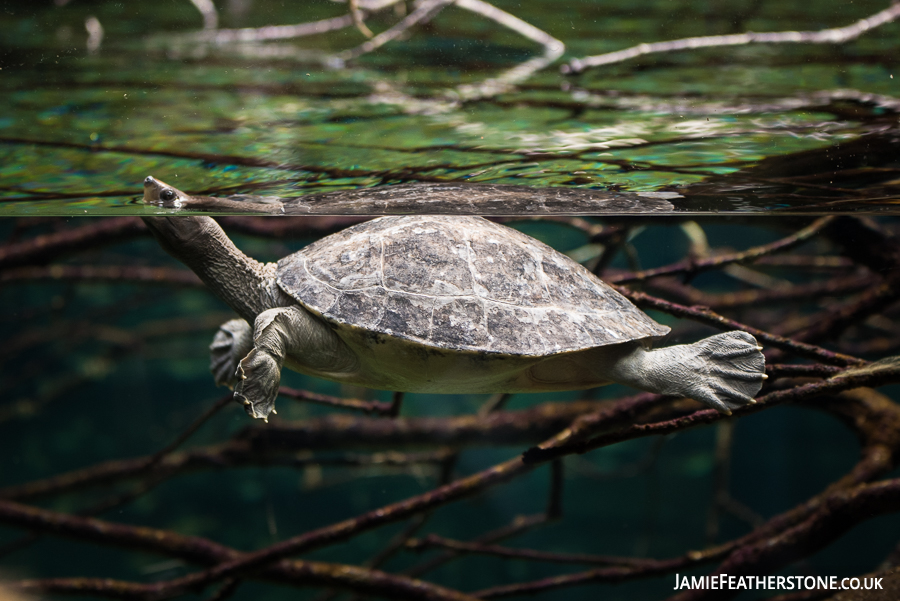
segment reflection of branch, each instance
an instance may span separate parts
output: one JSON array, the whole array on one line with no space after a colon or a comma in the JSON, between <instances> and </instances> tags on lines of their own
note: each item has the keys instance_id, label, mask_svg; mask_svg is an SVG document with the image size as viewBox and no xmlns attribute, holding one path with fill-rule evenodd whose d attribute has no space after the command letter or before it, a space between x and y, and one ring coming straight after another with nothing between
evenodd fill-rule
<instances>
[{"instance_id":1,"label":"reflection of branch","mask_svg":"<svg viewBox=\"0 0 900 601\"><path fill-rule=\"evenodd\" d=\"M359 0L349 0L349 11L354 24L358 31L367 38L372 38L374 34L365 24L363 14L359 7Z\"/></svg>"},{"instance_id":2,"label":"reflection of branch","mask_svg":"<svg viewBox=\"0 0 900 601\"><path fill-rule=\"evenodd\" d=\"M740 34L694 37L662 42L640 44L623 50L575 59L562 67L562 73L577 73L589 68L621 62L647 54L715 47L743 45L754 43L787 43L838 44L852 40L870 30L890 22L900 17L900 5L896 4L846 27L811 31L792 31L761 33L749 32Z\"/></svg>"},{"instance_id":3,"label":"reflection of branch","mask_svg":"<svg viewBox=\"0 0 900 601\"><path fill-rule=\"evenodd\" d=\"M490 19L543 46L544 50L543 55L533 58L514 67L497 76L474 85L459 85L453 93L461 100L468 101L491 97L510 90L512 86L527 79L536 72L555 62L565 52L565 44L534 26L482 0L456 0L455 6L474 12Z\"/></svg>"},{"instance_id":4,"label":"reflection of branch","mask_svg":"<svg viewBox=\"0 0 900 601\"><path fill-rule=\"evenodd\" d=\"M491 97L506 91L554 62L564 53L565 47L561 41L517 17L482 0L422 0L416 3L414 10L390 28L376 35L364 23L364 10L377 11L396 2L392 0L361 5L360 0L349 0L349 13L343 16L314 22L288 26L273 26L232 30L215 30L215 26L206 26L205 31L184 36L185 40L214 43L221 45L238 42L260 42L281 39L289 39L343 29L350 26L356 27L368 40L357 47L339 52L335 56L339 63L358 58L396 39L418 24L429 21L450 4L488 18L543 46L544 50L542 55L526 61L494 77L474 85L461 85L445 94L455 101L468 101ZM403 94L397 93L392 96L397 102L409 102L413 100ZM206 21L207 14L200 6L210 0L192 0L204 15ZM388 97L381 95L382 101Z\"/></svg>"},{"instance_id":5,"label":"reflection of branch","mask_svg":"<svg viewBox=\"0 0 900 601\"><path fill-rule=\"evenodd\" d=\"M261 42L265 41L289 39L314 35L342 29L353 25L353 19L351 15L347 14L341 16L314 22L291 25L269 26L254 28L230 29L220 29L212 31L204 31L188 35L184 39L195 41L208 42L221 45L238 42Z\"/></svg>"},{"instance_id":6,"label":"reflection of branch","mask_svg":"<svg viewBox=\"0 0 900 601\"><path fill-rule=\"evenodd\" d=\"M216 30L218 26L218 14L212 0L190 0L192 3L202 15L204 23L204 30Z\"/></svg>"},{"instance_id":7,"label":"reflection of branch","mask_svg":"<svg viewBox=\"0 0 900 601\"><path fill-rule=\"evenodd\" d=\"M376 49L400 36L410 28L421 22L432 18L454 0L423 0L413 11L396 24L387 30L377 35L355 48L338 53L337 57L342 60L350 60L361 56Z\"/></svg>"}]
</instances>

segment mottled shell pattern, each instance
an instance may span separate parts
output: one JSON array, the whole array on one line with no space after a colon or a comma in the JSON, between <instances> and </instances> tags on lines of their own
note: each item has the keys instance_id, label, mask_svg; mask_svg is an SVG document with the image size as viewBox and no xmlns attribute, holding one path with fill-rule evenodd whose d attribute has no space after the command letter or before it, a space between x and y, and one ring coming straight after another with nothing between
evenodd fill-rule
<instances>
[{"instance_id":1,"label":"mottled shell pattern","mask_svg":"<svg viewBox=\"0 0 900 601\"><path fill-rule=\"evenodd\" d=\"M322 239L278 262L278 282L282 289L314 313L335 324L356 327L436 348L512 355L543 356L665 335L670 329L654 321L572 259L520 232L476 216L391 216L371 220Z\"/></svg>"}]
</instances>

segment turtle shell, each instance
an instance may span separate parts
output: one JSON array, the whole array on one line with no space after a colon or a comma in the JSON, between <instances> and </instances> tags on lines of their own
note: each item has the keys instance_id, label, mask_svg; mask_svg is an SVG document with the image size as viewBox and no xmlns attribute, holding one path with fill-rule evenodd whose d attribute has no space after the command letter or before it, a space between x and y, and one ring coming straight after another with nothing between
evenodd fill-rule
<instances>
[{"instance_id":1,"label":"turtle shell","mask_svg":"<svg viewBox=\"0 0 900 601\"><path fill-rule=\"evenodd\" d=\"M277 273L280 287L310 311L341 327L355 327L441 349L515 355L540 356L575 351L667 334L670 329L653 321L621 295L571 259L527 235L476 216L388 216L365 222L324 238L279 261Z\"/></svg>"}]
</instances>

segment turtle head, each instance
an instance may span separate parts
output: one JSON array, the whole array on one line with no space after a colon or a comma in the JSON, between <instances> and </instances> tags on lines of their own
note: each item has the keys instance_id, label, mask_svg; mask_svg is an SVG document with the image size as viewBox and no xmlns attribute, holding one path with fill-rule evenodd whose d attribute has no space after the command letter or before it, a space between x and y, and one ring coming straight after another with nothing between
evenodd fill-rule
<instances>
[{"instance_id":1,"label":"turtle head","mask_svg":"<svg viewBox=\"0 0 900 601\"><path fill-rule=\"evenodd\" d=\"M190 196L174 187L152 177L148 176L144 181L144 190L143 203L150 204L166 208L180 208L186 201L190 199Z\"/></svg>"}]
</instances>

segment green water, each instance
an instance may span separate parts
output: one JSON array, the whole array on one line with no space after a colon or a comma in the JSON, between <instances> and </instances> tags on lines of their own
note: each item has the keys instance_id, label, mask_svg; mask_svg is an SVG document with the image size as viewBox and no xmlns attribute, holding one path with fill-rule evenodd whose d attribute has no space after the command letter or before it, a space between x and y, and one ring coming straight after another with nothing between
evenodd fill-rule
<instances>
[{"instance_id":1,"label":"green water","mask_svg":"<svg viewBox=\"0 0 900 601\"><path fill-rule=\"evenodd\" d=\"M261 194L289 199L318 192L414 182L465 182L680 194L676 210L738 212L792 209L815 211L893 211L897 198L897 120L900 73L895 73L897 24L890 24L842 46L749 46L648 57L567 77L554 65L535 74L517 89L480 101L454 105L445 98L461 84L477 84L539 53L541 47L476 15L451 6L426 29L336 69L327 62L331 53L365 41L354 29L258 46L208 46L183 41L200 24L199 15L186 0L158 10L112 2L80 3L37 10L13 3L0 19L5 32L0 111L0 210L4 215L139 214L145 209L135 205L143 178L150 174L194 194ZM839 3L811 19L801 10L737 3L715 11L693 2L648 3L626 8L609 3L577 1L550 8L542 3L510 3L502 7L564 41L567 59L674 37L845 25L883 7L877 2ZM223 10L223 26L244 27L309 21L342 15L342 8L324 0L286 9L281 3L258 1L243 15ZM87 53L84 23L88 15L97 17L106 32L98 52ZM392 21L389 12L371 25L383 31Z\"/></svg>"},{"instance_id":2,"label":"green water","mask_svg":"<svg viewBox=\"0 0 900 601\"><path fill-rule=\"evenodd\" d=\"M612 272L671 264L692 251L681 216L697 217L711 248L724 253L778 240L808 223L781 214L875 213L891 229L900 198L900 97L899 24L886 25L842 46L749 46L647 57L569 77L558 72L565 60L683 36L840 27L884 8L884 2L779 3L667 1L495 2L566 43L564 59L496 97L460 104L448 103L448 90L482 81L541 53L538 45L454 6L411 35L337 69L328 57L366 40L354 28L258 47L214 47L186 44L182 38L202 26L200 16L187 0L152 3L75 0L63 6L6 1L0 12L0 238L5 246L104 222L101 217L175 212L141 204L141 182L150 174L194 195L278 197L286 203L315 194L403 184L496 184L622 194L663 193L673 207L647 220L591 217L590 225L622 226L628 235L610 265ZM18 274L0 283L0 370L6 389L0 404L0 487L18 484L109 461L155 453L226 393L208 375L208 345L219 324L234 315L200 286ZM665 438L632 441L565 460L563 518L503 543L548 551L666 558L704 547L716 475L715 428L698 428ZM247 551L431 490L439 481L434 466L408 468L272 467L261 463L243 467L209 466L165 480L133 501L96 515L102 519L202 536ZM803 407L784 406L738 420L732 448L730 494L767 519L807 500L854 466L860 444L834 417ZM20 540L24 530L0 526L0 579L92 577L150 582L184 576L197 567L157 555L45 536L13 552L3 546ZM546 507L550 469L541 469L435 513L420 532L468 540ZM826 549L778 573L856 576L875 569L897 543L897 515L862 523ZM466 591L578 571L588 568L470 556L424 574L424 579ZM180 268L144 231L70 249L33 267L101 265ZM343 15L347 6L331 2L219 1L223 28L297 23ZM258 236L247 223L222 221L237 245L258 260L274 261L328 232L320 222L283 221L311 225ZM690 282L711 294L816 280L827 268L763 267L762 285L716 270ZM672 594L673 578L668 576L631 583L557 589L537 599L663 599ZM533 223L525 216L511 225L589 264L601 251L588 233L565 223ZM301 557L358 566L382 550L405 525L394 524ZM486 395L412 395L404 398L403 417L468 415L477 412ZM254 425L238 406L229 405L195 434L183 448L218 444ZM33 501L43 508L75 513L133 489L121 483ZM467 475L520 454L527 445L463 447L453 476ZM391 392L362 390L285 372L285 386L388 403ZM828 348L893 335L896 313L890 305L842 339L821 341ZM615 385L585 393L515 395L510 410L584 398L613 398L634 392ZM234 599L319 599L320 591L245 582ZM737 308L729 316L774 328L794 314L775 305ZM356 414L279 399L279 421ZM675 328L667 343L691 342L714 331L655 312L652 317ZM747 533L751 522L731 514L721 518L719 542ZM94 15L106 31L98 52L87 52L84 22ZM383 569L398 572L429 556L401 550ZM838 257L834 246L815 240L797 249L803 255ZM359 450L350 441L312 453L331 460ZM840 299L824 294L795 308L808 315ZM398 19L389 13L366 21L377 33ZM869 360L898 352L890 346L863 354Z\"/></svg>"}]
</instances>

